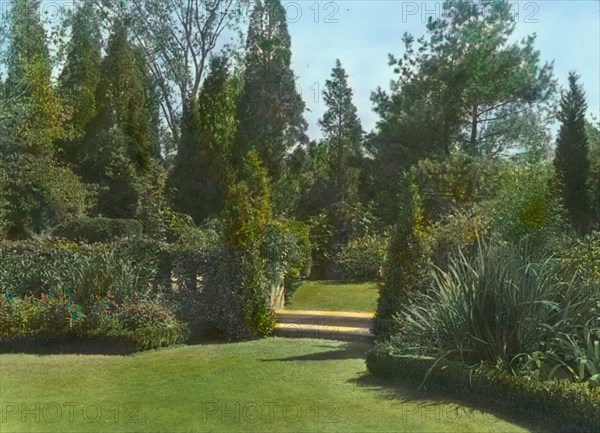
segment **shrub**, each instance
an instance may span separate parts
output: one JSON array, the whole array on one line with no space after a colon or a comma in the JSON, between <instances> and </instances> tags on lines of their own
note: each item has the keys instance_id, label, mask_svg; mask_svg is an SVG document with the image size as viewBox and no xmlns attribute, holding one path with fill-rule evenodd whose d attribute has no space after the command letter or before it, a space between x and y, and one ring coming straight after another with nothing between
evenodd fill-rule
<instances>
[{"instance_id":1,"label":"shrub","mask_svg":"<svg viewBox=\"0 0 600 433\"><path fill-rule=\"evenodd\" d=\"M338 256L338 263L340 276L343 280L356 281L372 281L380 278L387 245L387 240L385 237L376 235L366 235L350 241L342 250Z\"/></svg>"},{"instance_id":2,"label":"shrub","mask_svg":"<svg viewBox=\"0 0 600 433\"><path fill-rule=\"evenodd\" d=\"M491 223L489 218L478 205L473 205L462 210L458 210L443 217L433 225L429 242L431 246L432 259L432 263L439 268L446 269L450 258L457 250L469 251L476 247L478 239L484 238L490 235Z\"/></svg>"},{"instance_id":3,"label":"shrub","mask_svg":"<svg viewBox=\"0 0 600 433\"><path fill-rule=\"evenodd\" d=\"M32 241L12 242L5 241L0 243L0 292L13 292L16 298L25 295L31 295L38 296L42 293L61 285L67 281L74 268L80 267L85 259L84 251L76 245L66 242L49 242L42 240L30 240Z\"/></svg>"},{"instance_id":4,"label":"shrub","mask_svg":"<svg viewBox=\"0 0 600 433\"><path fill-rule=\"evenodd\" d=\"M272 218L270 199L270 184L267 172L256 152L249 152L238 181L228 187L228 199L224 213L225 219L224 229L226 242L230 248L227 248L224 257L230 267L232 275L228 287L231 291L226 295L232 299L223 303L233 307L233 314L244 322L246 330L234 323L227 327L240 332L233 337L242 338L251 336L260 337L270 334L274 326L274 314L270 308L270 286L266 277L265 261L261 253L265 231Z\"/></svg>"},{"instance_id":5,"label":"shrub","mask_svg":"<svg viewBox=\"0 0 600 433\"><path fill-rule=\"evenodd\" d=\"M96 295L105 295L112 292L120 301L135 293L146 293L155 283L156 258L141 260L146 250L139 248L135 249L135 255L131 254L132 248L125 248L126 243L100 244L93 246L80 246L67 242L40 239L35 241L17 242L5 242L0 244L0 291L12 291L16 296L31 295L38 296L53 289L58 290L72 289L74 302L86 306L92 303Z\"/></svg>"},{"instance_id":6,"label":"shrub","mask_svg":"<svg viewBox=\"0 0 600 433\"><path fill-rule=\"evenodd\" d=\"M139 221L130 219L112 219L99 217L93 218L84 218L76 220L72 220L59 225L52 230L52 235L77 242L82 242L91 244L101 242L108 242L120 238L141 236L143 230L143 226Z\"/></svg>"},{"instance_id":7,"label":"shrub","mask_svg":"<svg viewBox=\"0 0 600 433\"><path fill-rule=\"evenodd\" d=\"M90 306L84 320L77 328L77 334L83 338L107 337L113 339L118 339L134 345L138 350L152 349L180 343L186 338L187 327L177 320L171 310L159 299L146 297L123 303L118 303L113 296L109 294L105 297L98 296L94 304Z\"/></svg>"},{"instance_id":8,"label":"shrub","mask_svg":"<svg viewBox=\"0 0 600 433\"><path fill-rule=\"evenodd\" d=\"M368 371L375 376L389 381L419 385L430 391L439 391L467 399L467 401L493 405L495 409L508 415L527 418L536 417L536 421L544 421L553 426L552 430L568 432L594 432L600 430L600 412L596 409L600 404L600 387L591 387L585 383L576 384L565 380L534 381L528 378L518 377L490 367L482 366L471 368L463 364L446 360L438 362L431 358L390 353L389 347L383 343L379 343L368 353L366 362Z\"/></svg>"},{"instance_id":9,"label":"shrub","mask_svg":"<svg viewBox=\"0 0 600 433\"><path fill-rule=\"evenodd\" d=\"M431 293L421 295L417 301L398 316L398 324L410 328L427 336L427 343L432 354L439 355L450 353L462 359L495 363L499 360L508 364L516 356L523 353L531 354L555 336L564 333L571 334L575 328L595 319L591 306L600 301L600 293L598 287L572 275L565 275L564 269L556 259L548 258L538 262L531 262L526 250L509 246L479 243L476 254L472 257L467 257L461 252L451 259L449 269L445 271L438 268L434 273L434 282Z\"/></svg>"},{"instance_id":10,"label":"shrub","mask_svg":"<svg viewBox=\"0 0 600 433\"><path fill-rule=\"evenodd\" d=\"M333 247L334 228L327 213L321 213L308 219L307 224L309 228L309 237L312 248L312 257L313 267L312 272L319 277L323 277L327 275L332 265L333 258L330 253Z\"/></svg>"},{"instance_id":11,"label":"shrub","mask_svg":"<svg viewBox=\"0 0 600 433\"><path fill-rule=\"evenodd\" d=\"M427 269L428 252L426 242L427 234L420 195L415 180L414 173L410 172L403 176L401 187L400 206L401 211L389 243L384 269L384 281L380 290L374 322L374 331L377 338L385 338L394 333L395 324L392 319L395 314L400 311L418 294L425 290L428 284Z\"/></svg>"},{"instance_id":12,"label":"shrub","mask_svg":"<svg viewBox=\"0 0 600 433\"><path fill-rule=\"evenodd\" d=\"M288 296L297 288L301 279L309 277L312 261L308 227L302 222L290 220L278 220L270 223L265 230L262 248L266 263L266 270L267 278L276 284L283 284Z\"/></svg>"},{"instance_id":13,"label":"shrub","mask_svg":"<svg viewBox=\"0 0 600 433\"><path fill-rule=\"evenodd\" d=\"M568 226L566 212L555 196L553 185L554 179L554 173L551 164L543 163L525 164L499 166L497 171L489 183L495 190L489 199L482 201L481 205L484 212L491 219L493 231L497 237L513 243L518 243L524 238L528 238L530 245L536 247L531 251L542 253L547 251L555 252L563 245L569 233L565 233Z\"/></svg>"},{"instance_id":14,"label":"shrub","mask_svg":"<svg viewBox=\"0 0 600 433\"><path fill-rule=\"evenodd\" d=\"M42 339L56 339L71 334L79 328L85 317L82 308L73 302L70 292L67 296L60 294L54 294L51 290L48 295L43 294L38 298L32 297L14 298L11 292L4 293L0 302L0 338L9 338L31 336Z\"/></svg>"}]
</instances>

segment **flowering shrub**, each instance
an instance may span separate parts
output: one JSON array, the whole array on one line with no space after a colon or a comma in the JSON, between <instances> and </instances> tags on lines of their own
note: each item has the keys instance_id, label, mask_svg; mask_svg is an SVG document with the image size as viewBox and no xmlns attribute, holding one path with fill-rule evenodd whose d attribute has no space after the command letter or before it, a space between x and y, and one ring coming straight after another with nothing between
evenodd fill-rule
<instances>
[{"instance_id":1,"label":"flowering shrub","mask_svg":"<svg viewBox=\"0 0 600 433\"><path fill-rule=\"evenodd\" d=\"M72 301L72 295L70 291L66 294L55 294L51 291L47 294L43 294L38 298L30 296L22 298L14 298L11 292L5 292L0 301L0 337L5 338L27 336L33 336L48 339L53 339L68 335L78 331L85 317L81 307Z\"/></svg>"},{"instance_id":2,"label":"flowering shrub","mask_svg":"<svg viewBox=\"0 0 600 433\"><path fill-rule=\"evenodd\" d=\"M171 310L160 302L146 299L124 304L117 303L111 294L103 298L97 296L96 303L84 314L82 307L72 302L71 291L66 294L43 293L39 298L31 297L15 298L11 292L5 292L0 300L0 339L10 339L16 337L32 337L44 339L55 339L71 335L87 338L106 337L123 339L133 344L139 349L147 349L160 347L182 342L185 336L185 326L176 320Z\"/></svg>"}]
</instances>

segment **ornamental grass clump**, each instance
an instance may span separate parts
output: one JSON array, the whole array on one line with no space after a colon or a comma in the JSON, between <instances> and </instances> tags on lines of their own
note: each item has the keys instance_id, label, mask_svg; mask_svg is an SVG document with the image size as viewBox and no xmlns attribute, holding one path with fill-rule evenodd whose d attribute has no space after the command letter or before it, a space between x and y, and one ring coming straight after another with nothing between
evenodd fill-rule
<instances>
[{"instance_id":1,"label":"ornamental grass clump","mask_svg":"<svg viewBox=\"0 0 600 433\"><path fill-rule=\"evenodd\" d=\"M424 294L397 316L397 320L414 333L423 337L420 341L432 355L449 357L472 363L484 361L494 365L514 365L515 360L524 354L544 353L546 362L556 365L560 359L572 368L581 371L573 362L581 363L581 355L560 353L574 347L595 347L594 340L584 344L578 336L583 334L584 327L591 328L598 321L596 303L600 301L600 288L589 280L580 278L578 273L568 273L558 260L551 257L533 262L525 248L510 245L486 244L480 241L473 255L466 255L460 250L451 259L447 269L434 268L432 291ZM575 344L558 344L557 341L573 341Z\"/></svg>"}]
</instances>

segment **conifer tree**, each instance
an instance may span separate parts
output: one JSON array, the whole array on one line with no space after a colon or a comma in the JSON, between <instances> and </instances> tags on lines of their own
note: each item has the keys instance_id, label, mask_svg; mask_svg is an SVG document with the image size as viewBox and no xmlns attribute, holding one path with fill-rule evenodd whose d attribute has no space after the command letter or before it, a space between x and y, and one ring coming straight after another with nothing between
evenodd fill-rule
<instances>
[{"instance_id":1,"label":"conifer tree","mask_svg":"<svg viewBox=\"0 0 600 433\"><path fill-rule=\"evenodd\" d=\"M168 186L172 191L172 202L175 210L188 214L198 223L209 217L219 214L223 208L226 191L230 181L230 153L236 126L235 110L239 92L236 78L230 74L227 59L223 56L215 56L211 58L209 72L203 84L198 101L192 100L191 105L185 112L182 134L177 155L170 174Z\"/></svg>"},{"instance_id":2,"label":"conifer tree","mask_svg":"<svg viewBox=\"0 0 600 433\"><path fill-rule=\"evenodd\" d=\"M133 47L128 39L128 33L126 25L121 21L114 25L113 32L108 43L107 53L102 63L101 77L97 95L98 114L105 117L109 111L113 112L117 124L129 141L128 154L139 170L148 169L152 154L151 127L151 116L147 99L143 72Z\"/></svg>"},{"instance_id":3,"label":"conifer tree","mask_svg":"<svg viewBox=\"0 0 600 433\"><path fill-rule=\"evenodd\" d=\"M425 242L426 230L422 199L417 185L415 172L411 170L403 174L401 178L398 198L400 211L389 244L384 267L384 281L380 289L380 295L378 299L376 315L374 321L374 331L379 340L392 335L396 329L394 323L394 315L401 311L427 284L427 272L426 259L428 255Z\"/></svg>"},{"instance_id":4,"label":"conifer tree","mask_svg":"<svg viewBox=\"0 0 600 433\"><path fill-rule=\"evenodd\" d=\"M585 234L589 227L591 207L590 195L588 189L588 177L590 169L590 164L588 154L588 138L586 132L586 122L585 118L587 107L584 91L578 82L579 76L574 72L570 72L568 79L570 87L562 95L558 118L561 124L558 136L554 164L560 185L563 202L570 216L571 222L579 234Z\"/></svg>"},{"instance_id":5,"label":"conifer tree","mask_svg":"<svg viewBox=\"0 0 600 433\"><path fill-rule=\"evenodd\" d=\"M234 151L234 160L238 166L251 148L256 151L265 165L274 185L278 187L285 173L285 160L291 150L298 144L306 141L305 132L307 125L303 115L305 105L295 87L295 77L290 67L291 61L291 41L286 22L285 10L279 0L257 0L251 15L246 45L245 60L244 84L237 113L239 124ZM279 194L275 189L273 193L275 197Z\"/></svg>"},{"instance_id":6,"label":"conifer tree","mask_svg":"<svg viewBox=\"0 0 600 433\"><path fill-rule=\"evenodd\" d=\"M84 0L76 10L70 19L71 29L71 37L68 44L66 62L59 78L59 90L64 104L70 108L71 116L68 125L71 130L71 138L60 144L68 160L76 162L77 152L88 125L96 115L96 96L98 85L100 81L101 49L101 42L100 23L92 0Z\"/></svg>"},{"instance_id":7,"label":"conifer tree","mask_svg":"<svg viewBox=\"0 0 600 433\"><path fill-rule=\"evenodd\" d=\"M109 40L106 57L102 60L100 81L96 95L97 115L89 125L79 157L82 175L88 182L98 184L100 188L96 213L115 218L131 218L135 216L140 190L141 179L152 166L153 145L152 140L153 133L152 116L148 100L143 71L134 46L129 42L127 29L124 23L116 22Z\"/></svg>"},{"instance_id":8,"label":"conifer tree","mask_svg":"<svg viewBox=\"0 0 600 433\"><path fill-rule=\"evenodd\" d=\"M39 1L14 0L9 19L9 46L7 68L7 79L5 84L1 116L3 125L0 158L4 178L0 190L0 204L5 208L0 211L8 221L7 236L14 238L28 237L33 231L39 231L59 222L63 218L80 216L86 211L88 192L71 170L57 163L55 156L55 142L64 137L65 111L52 85L51 77L52 67L44 29L39 17Z\"/></svg>"},{"instance_id":9,"label":"conifer tree","mask_svg":"<svg viewBox=\"0 0 600 433\"><path fill-rule=\"evenodd\" d=\"M362 135L362 128L357 114L357 110L352 101L352 91L347 81L348 77L339 60L337 60L330 79L326 80L323 97L327 110L319 121L324 138L324 143L327 148L330 176L334 183L333 187L335 195L329 198L329 203L335 206L338 229L343 229L343 225L349 217L350 209L358 205L358 182L360 162L362 155L361 143ZM348 239L338 239L338 242L343 242Z\"/></svg>"}]
</instances>

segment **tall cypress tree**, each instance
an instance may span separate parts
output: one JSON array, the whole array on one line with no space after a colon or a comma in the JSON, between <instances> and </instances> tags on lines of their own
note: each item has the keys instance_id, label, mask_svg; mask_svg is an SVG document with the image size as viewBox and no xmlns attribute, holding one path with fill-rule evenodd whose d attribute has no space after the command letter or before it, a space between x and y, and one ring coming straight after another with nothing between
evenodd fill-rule
<instances>
[{"instance_id":1,"label":"tall cypress tree","mask_svg":"<svg viewBox=\"0 0 600 433\"><path fill-rule=\"evenodd\" d=\"M70 108L71 116L68 126L72 129L72 138L62 143L61 146L68 160L75 163L79 145L88 125L96 115L96 92L100 81L101 49L100 21L92 0L84 0L77 9L71 18L71 38L68 45L66 62L59 78L59 86L60 94L65 104Z\"/></svg>"},{"instance_id":2,"label":"tall cypress tree","mask_svg":"<svg viewBox=\"0 0 600 433\"><path fill-rule=\"evenodd\" d=\"M562 198L573 225L579 234L583 234L588 230L591 206L590 196L587 186L590 165L588 155L588 139L585 127L585 118L587 107L584 91L578 82L579 76L574 72L570 72L568 77L569 87L562 95L558 118L561 124L557 140L556 152L554 161L557 177L560 183Z\"/></svg>"},{"instance_id":3,"label":"tall cypress tree","mask_svg":"<svg viewBox=\"0 0 600 433\"><path fill-rule=\"evenodd\" d=\"M400 185L400 193L397 198L399 202L399 211L389 244L384 267L384 280L381 286L374 323L374 331L377 338L382 340L394 334L397 329L394 319L394 315L400 312L413 298L427 287L428 281L428 274L426 258L428 257L427 244L424 240L426 236L426 223L423 210L423 205L414 170L410 170L402 174Z\"/></svg>"},{"instance_id":4,"label":"tall cypress tree","mask_svg":"<svg viewBox=\"0 0 600 433\"><path fill-rule=\"evenodd\" d=\"M139 169L144 170L148 168L152 156L151 121L151 115L147 99L144 78L144 74L134 48L128 40L128 33L126 25L119 21L114 25L113 32L109 40L107 54L102 63L101 81L98 88L97 97L98 115L103 116L112 111L119 127L129 140L128 154Z\"/></svg>"},{"instance_id":5,"label":"tall cypress tree","mask_svg":"<svg viewBox=\"0 0 600 433\"><path fill-rule=\"evenodd\" d=\"M291 41L287 26L285 12L280 0L257 0L250 18L245 55L244 85L237 113L239 124L234 150L235 161L239 164L250 149L255 149L264 163L272 180L275 185L281 180L284 174L286 156L295 145L306 140L305 132L307 125L303 115L305 105L295 88L295 77L290 67L291 61Z\"/></svg>"},{"instance_id":6,"label":"tall cypress tree","mask_svg":"<svg viewBox=\"0 0 600 433\"><path fill-rule=\"evenodd\" d=\"M99 184L101 189L96 212L109 217L128 218L135 217L140 187L140 178L150 169L153 154L151 112L144 80L144 74L135 49L129 41L127 29L124 23L116 21L108 43L107 53L101 65L101 75L96 94L96 116L89 125L79 156L82 174L88 182Z\"/></svg>"},{"instance_id":7,"label":"tall cypress tree","mask_svg":"<svg viewBox=\"0 0 600 433\"><path fill-rule=\"evenodd\" d=\"M236 124L236 105L239 92L235 77L231 76L227 60L224 55L211 57L209 72L203 84L198 100L190 102L191 106L186 109L183 124L182 134L177 155L169 177L168 187L173 190L172 201L174 209L190 215L198 224L210 216L217 215L223 208L226 191L230 181L230 155Z\"/></svg>"}]
</instances>

